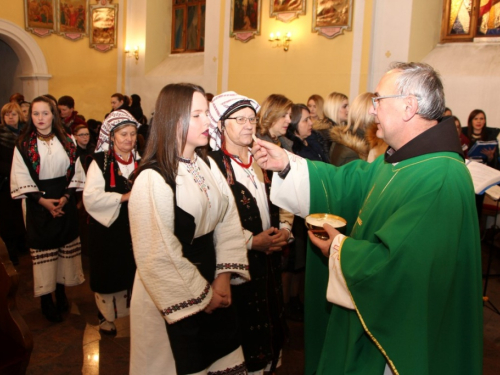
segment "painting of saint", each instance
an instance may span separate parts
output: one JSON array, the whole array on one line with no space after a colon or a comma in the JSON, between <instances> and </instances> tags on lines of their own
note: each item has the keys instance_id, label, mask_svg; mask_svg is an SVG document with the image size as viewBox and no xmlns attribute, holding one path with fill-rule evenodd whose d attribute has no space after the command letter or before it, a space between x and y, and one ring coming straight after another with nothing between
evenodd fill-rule
<instances>
[{"instance_id":1,"label":"painting of saint","mask_svg":"<svg viewBox=\"0 0 500 375\"><path fill-rule=\"evenodd\" d=\"M87 0L60 0L59 5L59 31L64 32L85 33L87 21L86 16Z\"/></svg>"},{"instance_id":2,"label":"painting of saint","mask_svg":"<svg viewBox=\"0 0 500 375\"><path fill-rule=\"evenodd\" d=\"M300 11L305 10L305 1L301 0L271 0L272 4L272 8L271 13L280 12L289 12Z\"/></svg>"},{"instance_id":3,"label":"painting of saint","mask_svg":"<svg viewBox=\"0 0 500 375\"><path fill-rule=\"evenodd\" d=\"M103 7L99 8L92 9L92 44L115 44L115 9L108 7Z\"/></svg>"},{"instance_id":4,"label":"painting of saint","mask_svg":"<svg viewBox=\"0 0 500 375\"><path fill-rule=\"evenodd\" d=\"M27 27L28 28L54 29L54 0L25 0Z\"/></svg>"},{"instance_id":5,"label":"painting of saint","mask_svg":"<svg viewBox=\"0 0 500 375\"><path fill-rule=\"evenodd\" d=\"M233 9L233 32L242 31L254 31L258 29L258 13L259 7L258 0L234 0Z\"/></svg>"},{"instance_id":6,"label":"painting of saint","mask_svg":"<svg viewBox=\"0 0 500 375\"><path fill-rule=\"evenodd\" d=\"M316 27L344 26L348 25L349 20L350 6L352 0L316 0L317 3L316 8Z\"/></svg>"}]
</instances>

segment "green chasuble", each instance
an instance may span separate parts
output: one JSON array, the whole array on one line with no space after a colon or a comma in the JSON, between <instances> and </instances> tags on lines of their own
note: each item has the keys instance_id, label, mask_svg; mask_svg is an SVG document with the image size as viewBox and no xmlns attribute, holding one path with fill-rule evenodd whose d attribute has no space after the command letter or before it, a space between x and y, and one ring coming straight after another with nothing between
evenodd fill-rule
<instances>
[{"instance_id":1,"label":"green chasuble","mask_svg":"<svg viewBox=\"0 0 500 375\"><path fill-rule=\"evenodd\" d=\"M337 374L382 375L387 362L395 374L409 375L446 374L480 375L482 371L482 326L481 255L479 233L472 181L462 158L454 152L435 152L406 159L394 165L380 157L371 164L358 160L339 168L323 163L308 161L310 184L310 213L329 212L344 217L348 222L348 236L342 245L340 255L341 267L356 310L349 310L325 301L328 276L327 258L310 245L307 256L305 333L306 347L306 375L317 374L333 375Z\"/></svg>"}]
</instances>

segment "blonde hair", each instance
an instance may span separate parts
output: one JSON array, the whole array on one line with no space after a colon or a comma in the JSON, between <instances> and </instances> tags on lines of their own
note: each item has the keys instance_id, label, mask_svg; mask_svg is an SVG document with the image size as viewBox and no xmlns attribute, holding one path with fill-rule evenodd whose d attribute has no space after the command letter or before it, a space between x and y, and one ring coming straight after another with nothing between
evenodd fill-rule
<instances>
[{"instance_id":1,"label":"blonde hair","mask_svg":"<svg viewBox=\"0 0 500 375\"><path fill-rule=\"evenodd\" d=\"M359 95L355 98L350 107L348 115L348 126L345 128L353 133L354 133L360 128L364 130L372 123L374 122L374 116L368 112L372 105L372 98L377 96L371 92L367 92Z\"/></svg>"},{"instance_id":2,"label":"blonde hair","mask_svg":"<svg viewBox=\"0 0 500 375\"><path fill-rule=\"evenodd\" d=\"M4 118L6 114L13 111L17 113L18 115L18 123L22 122L23 121L23 117L21 109L18 103L16 102L9 102L2 107L1 112L1 125L6 125L5 122Z\"/></svg>"},{"instance_id":3,"label":"blonde hair","mask_svg":"<svg viewBox=\"0 0 500 375\"><path fill-rule=\"evenodd\" d=\"M258 129L263 136L269 133L269 130L280 118L285 116L287 112L292 108L293 102L284 96L279 94L272 94L265 99L261 105L261 107L257 115L259 119Z\"/></svg>"},{"instance_id":4,"label":"blonde hair","mask_svg":"<svg viewBox=\"0 0 500 375\"><path fill-rule=\"evenodd\" d=\"M324 118L324 114L323 110L324 106L324 100L322 96L316 94L312 94L308 99L306 103L307 107L311 99L316 105L316 114L319 120L321 120Z\"/></svg>"},{"instance_id":5,"label":"blonde hair","mask_svg":"<svg viewBox=\"0 0 500 375\"><path fill-rule=\"evenodd\" d=\"M324 104L323 110L325 115L335 123L340 125L339 112L340 109L344 100L348 100L348 97L344 94L336 92L331 92L328 96Z\"/></svg>"}]
</instances>

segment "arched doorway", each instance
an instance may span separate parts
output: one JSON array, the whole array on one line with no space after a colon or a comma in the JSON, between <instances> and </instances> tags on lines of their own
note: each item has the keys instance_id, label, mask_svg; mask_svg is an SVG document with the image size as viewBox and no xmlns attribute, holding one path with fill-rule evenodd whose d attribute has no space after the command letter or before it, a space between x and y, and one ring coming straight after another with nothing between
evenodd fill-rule
<instances>
[{"instance_id":1,"label":"arched doorway","mask_svg":"<svg viewBox=\"0 0 500 375\"><path fill-rule=\"evenodd\" d=\"M48 72L46 60L39 46L25 30L13 23L4 19L0 19L0 49L5 52L5 56L10 60L6 63L9 69L4 69L5 72L0 73L0 78L6 85L6 90L15 90L21 92L27 100L31 100L37 96L48 93L48 80L52 77ZM4 74L12 74L12 77L1 77Z\"/></svg>"}]
</instances>

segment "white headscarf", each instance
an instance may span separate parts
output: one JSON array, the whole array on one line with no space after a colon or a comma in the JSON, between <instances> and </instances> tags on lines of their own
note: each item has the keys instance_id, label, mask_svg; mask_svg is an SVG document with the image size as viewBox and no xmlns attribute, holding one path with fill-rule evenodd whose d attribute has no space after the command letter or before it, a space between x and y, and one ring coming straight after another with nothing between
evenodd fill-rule
<instances>
[{"instance_id":1,"label":"white headscarf","mask_svg":"<svg viewBox=\"0 0 500 375\"><path fill-rule=\"evenodd\" d=\"M222 140L221 139L221 134L217 125L220 120L225 118L240 109L247 107L253 108L256 114L260 108L259 104L254 100L231 91L215 96L209 104L209 116L211 123L209 127L210 143L211 148L215 151L220 149Z\"/></svg>"},{"instance_id":2,"label":"white headscarf","mask_svg":"<svg viewBox=\"0 0 500 375\"><path fill-rule=\"evenodd\" d=\"M121 109L112 112L107 116L102 125L100 129L99 137L97 143L95 152L103 152L109 150L110 138L110 134L116 127L127 124L135 125L138 129L141 125L128 111Z\"/></svg>"}]
</instances>

